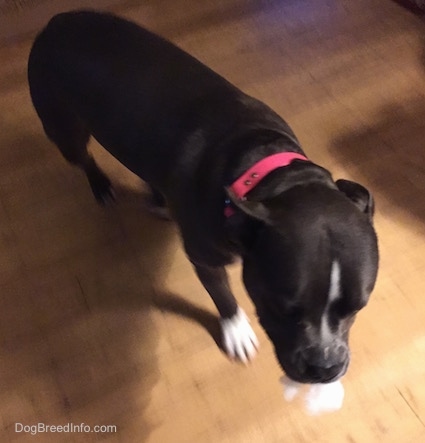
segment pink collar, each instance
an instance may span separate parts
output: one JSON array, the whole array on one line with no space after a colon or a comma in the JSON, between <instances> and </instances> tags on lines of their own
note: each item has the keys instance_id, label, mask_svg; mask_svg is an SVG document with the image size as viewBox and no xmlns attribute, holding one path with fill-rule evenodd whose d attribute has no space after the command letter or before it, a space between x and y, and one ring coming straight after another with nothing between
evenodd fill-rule
<instances>
[{"instance_id":1,"label":"pink collar","mask_svg":"<svg viewBox=\"0 0 425 443\"><path fill-rule=\"evenodd\" d=\"M294 152L283 152L271 155L263 159L256 163L237 179L229 188L236 198L240 200L243 200L248 192L252 190L256 185L272 171L278 168L287 166L295 160L309 161L305 156ZM226 204L224 213L226 217L233 215L234 211L233 207L230 206L230 201L226 199Z\"/></svg>"}]
</instances>

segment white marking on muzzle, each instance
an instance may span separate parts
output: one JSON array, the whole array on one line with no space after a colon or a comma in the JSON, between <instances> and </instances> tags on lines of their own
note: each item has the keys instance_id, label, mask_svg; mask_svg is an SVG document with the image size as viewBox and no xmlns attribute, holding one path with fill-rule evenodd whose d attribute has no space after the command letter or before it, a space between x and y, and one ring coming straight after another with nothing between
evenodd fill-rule
<instances>
[{"instance_id":1,"label":"white marking on muzzle","mask_svg":"<svg viewBox=\"0 0 425 443\"><path fill-rule=\"evenodd\" d=\"M323 344L330 344L333 340L333 335L330 327L329 320L329 311L331 304L337 300L341 296L340 277L340 266L338 261L333 261L332 263L330 277L330 284L327 303L321 319L321 325L320 336Z\"/></svg>"}]
</instances>

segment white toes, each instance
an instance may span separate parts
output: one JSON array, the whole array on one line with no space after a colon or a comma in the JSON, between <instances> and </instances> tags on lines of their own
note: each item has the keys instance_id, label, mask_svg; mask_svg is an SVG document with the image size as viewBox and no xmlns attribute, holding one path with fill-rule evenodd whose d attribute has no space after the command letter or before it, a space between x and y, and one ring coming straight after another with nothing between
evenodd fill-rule
<instances>
[{"instance_id":1,"label":"white toes","mask_svg":"<svg viewBox=\"0 0 425 443\"><path fill-rule=\"evenodd\" d=\"M260 345L257 338L249 323L247 316L241 308L238 308L237 313L232 317L228 319L222 319L220 320L223 337L223 342L225 350L230 357L238 359L245 363L254 358Z\"/></svg>"}]
</instances>

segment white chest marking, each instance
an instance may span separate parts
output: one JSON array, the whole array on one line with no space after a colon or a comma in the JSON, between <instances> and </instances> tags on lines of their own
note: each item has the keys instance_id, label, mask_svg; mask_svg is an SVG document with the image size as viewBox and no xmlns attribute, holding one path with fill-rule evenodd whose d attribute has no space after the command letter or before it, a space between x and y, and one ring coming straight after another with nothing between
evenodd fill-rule
<instances>
[{"instance_id":1,"label":"white chest marking","mask_svg":"<svg viewBox=\"0 0 425 443\"><path fill-rule=\"evenodd\" d=\"M338 261L333 261L332 264L330 276L330 284L327 303L321 319L321 329L320 334L322 342L327 343L332 342L332 333L329 322L329 311L331 304L337 300L341 296L340 276L341 272L340 270L340 266Z\"/></svg>"}]
</instances>

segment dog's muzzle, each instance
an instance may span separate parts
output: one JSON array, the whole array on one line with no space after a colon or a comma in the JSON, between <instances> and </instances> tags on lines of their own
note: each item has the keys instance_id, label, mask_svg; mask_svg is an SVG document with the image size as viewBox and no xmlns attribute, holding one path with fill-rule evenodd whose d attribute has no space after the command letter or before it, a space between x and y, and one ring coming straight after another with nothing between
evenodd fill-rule
<instances>
[{"instance_id":1,"label":"dog's muzzle","mask_svg":"<svg viewBox=\"0 0 425 443\"><path fill-rule=\"evenodd\" d=\"M348 368L349 360L349 352L348 348L344 343L331 346L323 347L311 346L295 352L292 359L292 370L289 371L288 376L302 382L313 383L325 383L334 381L343 376Z\"/></svg>"}]
</instances>

